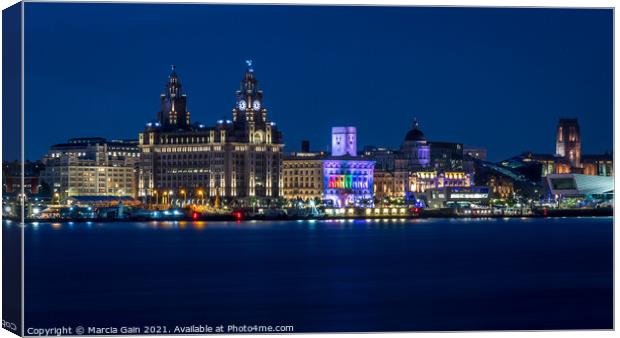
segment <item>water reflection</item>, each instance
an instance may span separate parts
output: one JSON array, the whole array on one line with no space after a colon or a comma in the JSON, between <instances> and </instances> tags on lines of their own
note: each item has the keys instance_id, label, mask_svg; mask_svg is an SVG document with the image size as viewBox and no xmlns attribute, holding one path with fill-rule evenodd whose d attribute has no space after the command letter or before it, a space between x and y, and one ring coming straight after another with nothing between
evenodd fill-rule
<instances>
[{"instance_id":1,"label":"water reflection","mask_svg":"<svg viewBox=\"0 0 620 338\"><path fill-rule=\"evenodd\" d=\"M197 231L201 232L209 230L226 229L252 230L269 229L284 231L294 229L310 231L325 230L338 230L357 231L365 229L403 229L407 228L428 229L447 224L462 225L487 224L491 226L504 224L549 223L565 221L563 218L547 218L543 219L522 217L510 218L456 218L442 219L438 218L420 219L394 218L373 218L347 219L340 219L280 221L263 221L259 220L237 221L176 221L171 220L161 221L131 222L94 222L90 221L80 222L34 222L26 223L26 229L31 229L39 231L44 229L72 231L99 230L129 230L134 229L172 231ZM5 227L10 227L19 223L4 220ZM578 219L583 222L592 218ZM598 219L608 221L611 217Z\"/></svg>"}]
</instances>

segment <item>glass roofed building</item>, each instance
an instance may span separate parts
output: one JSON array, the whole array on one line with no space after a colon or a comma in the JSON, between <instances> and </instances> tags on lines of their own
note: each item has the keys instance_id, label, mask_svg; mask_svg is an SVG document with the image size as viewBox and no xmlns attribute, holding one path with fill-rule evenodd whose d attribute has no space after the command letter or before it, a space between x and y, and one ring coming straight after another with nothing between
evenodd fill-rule
<instances>
[{"instance_id":1,"label":"glass roofed building","mask_svg":"<svg viewBox=\"0 0 620 338\"><path fill-rule=\"evenodd\" d=\"M579 174L550 174L545 178L545 182L548 200L560 201L571 198L589 201L593 204L602 203L608 203L613 200L614 190L614 186L613 177L607 176L598 176Z\"/></svg>"}]
</instances>

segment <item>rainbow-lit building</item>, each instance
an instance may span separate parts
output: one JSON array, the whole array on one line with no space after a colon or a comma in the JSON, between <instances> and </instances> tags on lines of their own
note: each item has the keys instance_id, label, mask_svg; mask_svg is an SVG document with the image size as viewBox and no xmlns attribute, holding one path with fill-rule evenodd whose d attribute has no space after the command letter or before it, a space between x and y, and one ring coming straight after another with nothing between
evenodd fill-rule
<instances>
[{"instance_id":1,"label":"rainbow-lit building","mask_svg":"<svg viewBox=\"0 0 620 338\"><path fill-rule=\"evenodd\" d=\"M375 161L357 158L356 131L355 127L332 127L332 156L323 160L323 182L324 188L323 199L324 203L335 207L358 206L374 206L374 171Z\"/></svg>"},{"instance_id":2,"label":"rainbow-lit building","mask_svg":"<svg viewBox=\"0 0 620 338\"><path fill-rule=\"evenodd\" d=\"M323 199L326 204L336 207L355 206L370 206L374 205L373 181L374 173L374 161L356 159L351 157L339 159L334 158L323 160L324 192Z\"/></svg>"},{"instance_id":3,"label":"rainbow-lit building","mask_svg":"<svg viewBox=\"0 0 620 338\"><path fill-rule=\"evenodd\" d=\"M309 148L300 153L292 153L283 158L283 197L290 200L321 200L324 205L338 208L342 207L369 206L374 206L374 173L375 161L362 158L357 156L356 127L333 127L332 132L332 138L331 157L322 152L309 152Z\"/></svg>"}]
</instances>

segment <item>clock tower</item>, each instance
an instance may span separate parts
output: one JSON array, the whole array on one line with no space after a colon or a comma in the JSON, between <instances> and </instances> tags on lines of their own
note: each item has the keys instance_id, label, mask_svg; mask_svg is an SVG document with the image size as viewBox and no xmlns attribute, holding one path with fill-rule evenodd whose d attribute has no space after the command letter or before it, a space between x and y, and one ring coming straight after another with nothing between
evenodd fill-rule
<instances>
[{"instance_id":1,"label":"clock tower","mask_svg":"<svg viewBox=\"0 0 620 338\"><path fill-rule=\"evenodd\" d=\"M253 143L272 143L271 130L271 125L267 121L267 111L263 106L263 91L260 89L254 72L252 60L246 60L247 69L241 82L240 89L236 91L236 103L235 107L232 111L233 119L236 129L244 130L244 137L246 142Z\"/></svg>"},{"instance_id":2,"label":"clock tower","mask_svg":"<svg viewBox=\"0 0 620 338\"><path fill-rule=\"evenodd\" d=\"M176 72L176 68L173 64L164 92L161 95L161 102L160 111L158 115L158 119L163 129L170 130L176 130L180 129L185 130L190 127L190 114L187 110L187 95L182 90L182 86Z\"/></svg>"}]
</instances>

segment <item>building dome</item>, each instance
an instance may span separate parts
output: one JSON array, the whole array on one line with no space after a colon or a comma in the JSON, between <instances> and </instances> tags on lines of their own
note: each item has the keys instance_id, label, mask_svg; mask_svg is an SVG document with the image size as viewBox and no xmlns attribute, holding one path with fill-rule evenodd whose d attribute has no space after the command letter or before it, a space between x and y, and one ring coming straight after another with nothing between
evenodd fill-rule
<instances>
[{"instance_id":1,"label":"building dome","mask_svg":"<svg viewBox=\"0 0 620 338\"><path fill-rule=\"evenodd\" d=\"M426 141L426 139L424 133L419 129L417 120L414 120L412 128L406 135L405 137L405 141L413 141L417 142L422 141Z\"/></svg>"}]
</instances>

